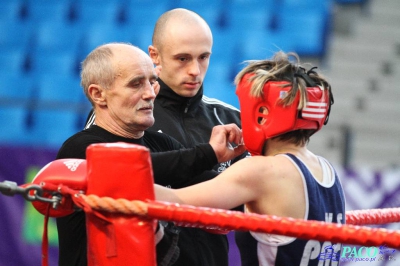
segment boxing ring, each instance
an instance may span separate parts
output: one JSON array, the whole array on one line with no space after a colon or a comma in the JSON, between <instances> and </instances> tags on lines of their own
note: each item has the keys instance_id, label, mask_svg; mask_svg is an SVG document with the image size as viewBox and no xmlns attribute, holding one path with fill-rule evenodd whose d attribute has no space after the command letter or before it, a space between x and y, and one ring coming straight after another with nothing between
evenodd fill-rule
<instances>
[{"instance_id":1,"label":"boxing ring","mask_svg":"<svg viewBox=\"0 0 400 266\"><path fill-rule=\"evenodd\" d=\"M150 266L156 265L155 246L155 232L157 220L172 221L181 226L201 228L216 233L226 233L231 230L250 231L291 236L306 239L313 239L335 243L369 246L378 246L383 245L393 248L400 248L400 231L367 227L366 225L394 223L400 221L400 208L361 210L346 212L346 224L339 224L280 217L267 215L247 214L235 211L190 206L154 201L153 177L149 150L143 146L121 143L95 144L87 148L87 160L73 159L56 160L42 168L31 183L18 186L8 181L0 183L0 190L3 194L11 196L21 194L26 200L31 201L34 207L45 216L42 249L42 265L47 266L47 224L49 217L59 217L67 215L75 211L77 207L83 209L86 215L86 221L88 248L88 265L125 265L133 260L137 265Z\"/></svg>"}]
</instances>

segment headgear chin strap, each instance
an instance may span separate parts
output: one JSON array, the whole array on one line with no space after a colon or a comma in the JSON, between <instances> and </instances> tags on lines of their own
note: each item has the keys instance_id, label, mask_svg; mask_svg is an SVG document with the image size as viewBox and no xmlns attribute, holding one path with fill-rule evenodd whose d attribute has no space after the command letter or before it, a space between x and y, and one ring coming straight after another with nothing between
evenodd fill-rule
<instances>
[{"instance_id":1,"label":"headgear chin strap","mask_svg":"<svg viewBox=\"0 0 400 266\"><path fill-rule=\"evenodd\" d=\"M251 73L246 73L237 86L236 93L239 99L241 115L243 137L247 150L253 155L261 155L265 140L285 133L299 129L313 129L320 130L325 123L326 125L331 103L329 97L331 93L319 86L307 87L307 104L302 110L298 110L300 95L299 90L294 101L290 106L284 106L281 102L286 96L292 87L290 82L286 81L272 81L266 82L263 88L263 97L253 97L250 93L252 85L250 78L255 74Z\"/></svg>"}]
</instances>

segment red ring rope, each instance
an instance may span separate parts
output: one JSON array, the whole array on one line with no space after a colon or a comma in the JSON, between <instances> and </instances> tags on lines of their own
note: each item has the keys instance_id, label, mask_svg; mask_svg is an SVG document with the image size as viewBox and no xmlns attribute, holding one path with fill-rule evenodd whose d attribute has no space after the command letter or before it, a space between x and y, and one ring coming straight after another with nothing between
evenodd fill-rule
<instances>
[{"instance_id":1,"label":"red ring rope","mask_svg":"<svg viewBox=\"0 0 400 266\"><path fill-rule=\"evenodd\" d=\"M175 204L163 202L150 201L146 203L139 201L129 201L122 199L115 200L107 197L101 198L94 195L81 195L75 198L76 204L88 210L91 209L110 212L117 212L128 214L144 215L155 219L173 221L182 226L196 227L213 229L250 231L284 235L307 239L315 239L321 241L329 240L335 242L368 246L377 246L384 244L393 248L400 248L400 231L389 230L382 228L371 228L348 224L343 225L339 224L280 217L268 215L250 214L245 214L240 212ZM394 210L397 214L398 209L384 211L386 213ZM349 215L354 217L358 214L354 212Z\"/></svg>"}]
</instances>

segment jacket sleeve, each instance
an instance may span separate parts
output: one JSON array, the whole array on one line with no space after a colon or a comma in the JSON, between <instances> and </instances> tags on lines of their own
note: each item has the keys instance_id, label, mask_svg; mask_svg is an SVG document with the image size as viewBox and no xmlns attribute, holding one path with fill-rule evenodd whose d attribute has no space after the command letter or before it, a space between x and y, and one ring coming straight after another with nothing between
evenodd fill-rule
<instances>
[{"instance_id":1,"label":"jacket sleeve","mask_svg":"<svg viewBox=\"0 0 400 266\"><path fill-rule=\"evenodd\" d=\"M178 188L183 186L205 171L212 169L214 165L218 163L215 153L210 144L199 144L192 148L182 149L164 152L151 153L151 157L152 161L154 178L155 183L165 186L169 186L173 188Z\"/></svg>"}]
</instances>

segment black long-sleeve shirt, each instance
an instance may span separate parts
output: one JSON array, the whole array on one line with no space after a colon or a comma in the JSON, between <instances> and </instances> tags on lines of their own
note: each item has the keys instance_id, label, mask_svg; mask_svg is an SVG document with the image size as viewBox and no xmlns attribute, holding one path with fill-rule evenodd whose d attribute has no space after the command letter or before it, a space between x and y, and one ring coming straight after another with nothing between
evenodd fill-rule
<instances>
[{"instance_id":1,"label":"black long-sleeve shirt","mask_svg":"<svg viewBox=\"0 0 400 266\"><path fill-rule=\"evenodd\" d=\"M183 149L183 146L176 140L164 134L156 132L145 132L144 137L137 139L130 139L115 135L93 124L91 127L80 132L74 135L64 142L57 155L57 159L68 158L75 158L86 159L86 149L90 144L99 143L103 143L124 142L146 146L151 152L151 156L155 183L166 186L177 187L181 186L199 174L212 177L217 174L213 171L204 171L211 169L217 162L217 158L210 144L200 144L190 149ZM85 220L85 216L83 212L76 212L65 217L57 218L57 225L59 241L59 266L70 266L74 265L87 266L87 244Z\"/></svg>"},{"instance_id":2,"label":"black long-sleeve shirt","mask_svg":"<svg viewBox=\"0 0 400 266\"><path fill-rule=\"evenodd\" d=\"M208 143L214 126L234 123L241 129L240 111L237 108L216 99L206 97L203 93L203 88L201 87L197 94L192 97L183 97L177 94L160 79L158 79L160 86L160 91L155 100L154 105L154 114L155 122L147 131L162 132L170 136L175 139L187 148L193 147L200 143ZM240 159L251 155L246 151L246 152L230 161L218 163L214 166L214 170L221 172Z\"/></svg>"},{"instance_id":3,"label":"black long-sleeve shirt","mask_svg":"<svg viewBox=\"0 0 400 266\"><path fill-rule=\"evenodd\" d=\"M197 144L209 142L213 126L234 123L241 128L240 111L236 108L221 101L204 96L202 86L194 97L183 97L177 94L159 78L160 87L160 91L156 98L154 109L155 124L148 130L156 132L161 131L171 136L188 148L193 147ZM180 228L178 245L180 249L180 256L174 266L228 266L228 243L226 235L213 234L198 228L185 228ZM230 161L215 164L214 168L217 172L221 172L237 161L250 155L246 152ZM179 188L202 182L209 178L202 176L198 178L191 179L183 186L172 187Z\"/></svg>"}]
</instances>

